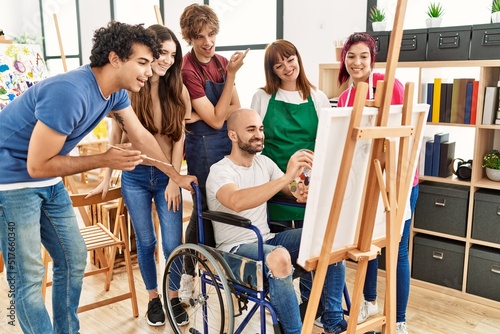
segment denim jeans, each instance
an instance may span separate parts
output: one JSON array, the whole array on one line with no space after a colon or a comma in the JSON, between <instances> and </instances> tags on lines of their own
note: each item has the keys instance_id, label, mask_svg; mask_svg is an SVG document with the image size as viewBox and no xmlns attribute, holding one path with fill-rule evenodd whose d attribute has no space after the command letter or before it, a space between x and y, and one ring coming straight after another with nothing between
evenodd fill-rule
<instances>
[{"instance_id":1,"label":"denim jeans","mask_svg":"<svg viewBox=\"0 0 500 334\"><path fill-rule=\"evenodd\" d=\"M397 301L396 312L396 322L406 322L406 310L409 297L410 281L410 270L408 253L410 228L412 219L405 220L403 233L399 245L397 265L397 276L396 297ZM378 260L376 257L373 261L369 261L367 271L366 278L363 291L365 300L370 301L375 301L377 297L377 286L378 264ZM412 188L410 198L410 204L412 216L417 202L419 191L419 187L418 184Z\"/></svg>"},{"instance_id":2,"label":"denim jeans","mask_svg":"<svg viewBox=\"0 0 500 334\"><path fill-rule=\"evenodd\" d=\"M300 333L302 326L298 302L292 279L292 273L284 278L275 278L266 264L264 267L265 273L269 283L270 301L276 313L285 333ZM322 322L326 331L333 330L343 318L342 300L345 281L345 266L343 261L329 266L321 297L324 308L322 315ZM298 228L295 229L286 230L275 235L275 237L265 242L264 249L264 257L267 258L267 255L277 247L283 247L287 249L290 254L293 266L298 258L302 229ZM251 243L249 244L242 244L235 248L232 252L242 256L254 259L258 259L257 243Z\"/></svg>"},{"instance_id":3,"label":"denim jeans","mask_svg":"<svg viewBox=\"0 0 500 334\"><path fill-rule=\"evenodd\" d=\"M137 254L139 266L144 283L147 290L153 290L158 287L157 280L157 271L154 253L156 248L157 240L155 233L152 214L152 202L154 201L160 222L161 237L163 253L166 260L173 250L182 243L182 204L178 211L168 210L167 203L165 199L165 190L169 180L168 176L154 166L138 165L134 170L122 173L122 195L126 206L129 213L136 236ZM177 277L172 277L170 289L175 291L175 286L179 286L180 280L180 276L174 273ZM181 266L181 259L177 265Z\"/></svg>"},{"instance_id":4,"label":"denim jeans","mask_svg":"<svg viewBox=\"0 0 500 334\"><path fill-rule=\"evenodd\" d=\"M1 247L6 267L6 274L10 289L9 294L13 297L10 314L16 316L24 333L77 333L79 329L79 322L77 314L87 254L86 246L80 233L72 203L63 184L60 182L53 186L0 191L0 235ZM41 244L46 248L53 260L53 285L52 292L53 326L45 305L41 292L42 279L44 274L44 266L41 259Z\"/></svg>"},{"instance_id":5,"label":"denim jeans","mask_svg":"<svg viewBox=\"0 0 500 334\"><path fill-rule=\"evenodd\" d=\"M189 175L196 175L201 192L202 204L202 211L209 210L206 201L206 195L205 186L211 165L217 162L226 156L230 154L232 145L227 133L227 125L225 122L222 128L217 130L212 128L203 121L197 121L196 123L186 124L186 134L185 145L186 159ZM193 195L193 210L186 231L185 242L198 244L198 231L197 204ZM209 220L204 220L205 235L211 236L205 240L205 244L210 245L214 245L212 224ZM186 274L195 275L194 267L191 261L187 261L185 265Z\"/></svg>"}]
</instances>

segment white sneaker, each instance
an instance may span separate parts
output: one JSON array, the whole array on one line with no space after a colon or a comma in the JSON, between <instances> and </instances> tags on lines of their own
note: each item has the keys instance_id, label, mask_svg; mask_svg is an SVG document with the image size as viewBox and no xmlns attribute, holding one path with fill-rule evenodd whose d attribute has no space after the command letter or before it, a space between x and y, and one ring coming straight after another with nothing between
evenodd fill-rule
<instances>
[{"instance_id":1,"label":"white sneaker","mask_svg":"<svg viewBox=\"0 0 500 334\"><path fill-rule=\"evenodd\" d=\"M189 302L193 295L194 291L194 279L192 275L184 274L182 274L181 279L179 293L179 298L181 302L181 304L185 306L189 306Z\"/></svg>"},{"instance_id":2,"label":"white sneaker","mask_svg":"<svg viewBox=\"0 0 500 334\"><path fill-rule=\"evenodd\" d=\"M365 300L362 303L358 317L358 324L365 322L367 318L378 313L379 312L378 307L378 303L372 304L373 303Z\"/></svg>"},{"instance_id":3,"label":"white sneaker","mask_svg":"<svg viewBox=\"0 0 500 334\"><path fill-rule=\"evenodd\" d=\"M408 334L408 331L406 326L406 322L397 322L396 325L396 334Z\"/></svg>"},{"instance_id":4,"label":"white sneaker","mask_svg":"<svg viewBox=\"0 0 500 334\"><path fill-rule=\"evenodd\" d=\"M321 321L321 316L319 317L316 319L315 318L314 324L315 326L323 328L323 325Z\"/></svg>"}]
</instances>

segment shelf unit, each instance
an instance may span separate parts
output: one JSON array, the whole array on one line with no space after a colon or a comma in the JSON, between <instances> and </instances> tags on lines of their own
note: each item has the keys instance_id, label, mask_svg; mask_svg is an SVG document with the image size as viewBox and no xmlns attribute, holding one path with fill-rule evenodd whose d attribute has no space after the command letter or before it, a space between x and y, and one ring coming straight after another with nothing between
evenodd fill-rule
<instances>
[{"instance_id":1,"label":"shelf unit","mask_svg":"<svg viewBox=\"0 0 500 334\"><path fill-rule=\"evenodd\" d=\"M412 227L410 237L410 263L412 258L413 246L413 237L418 233L435 236L447 239L460 241L465 244L465 251L463 277L463 285L461 291L426 282L412 278L412 284L430 289L500 309L500 302L471 294L466 292L469 257L470 248L474 245L480 245L500 250L500 241L496 243L488 242L472 238L472 226L475 192L480 189L489 189L500 190L500 182L495 182L487 179L484 169L481 165L483 155L492 148L500 148L498 141L500 137L500 125L482 125L482 115L485 87L490 86L496 86L500 78L500 60L474 60L470 61L432 61L410 62L399 62L397 68L415 69L417 74L415 82L415 97L421 96L420 91L423 82L423 71L447 68L457 69L455 77L462 77L459 68L477 68L479 72L479 87L478 91L476 125L441 123L427 123L426 129L431 129L435 127L464 128L473 128L474 138L473 153L473 167L470 181L461 181L454 175L447 178L420 176L421 181L427 180L442 183L466 186L470 188L467 223L466 236L462 237ZM330 98L338 97L348 86L348 82L339 87L337 80L341 63L319 64L319 83L318 88L324 92ZM375 63L375 69L386 69L386 63Z\"/></svg>"}]
</instances>

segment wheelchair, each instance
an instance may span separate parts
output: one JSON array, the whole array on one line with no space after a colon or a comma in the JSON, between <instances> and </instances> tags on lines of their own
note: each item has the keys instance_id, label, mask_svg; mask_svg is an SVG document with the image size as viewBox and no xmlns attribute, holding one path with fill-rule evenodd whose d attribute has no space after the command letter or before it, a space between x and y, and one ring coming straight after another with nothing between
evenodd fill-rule
<instances>
[{"instance_id":1,"label":"wheelchair","mask_svg":"<svg viewBox=\"0 0 500 334\"><path fill-rule=\"evenodd\" d=\"M270 316L273 329L275 334L282 333L276 314L269 300L269 293L264 270L264 261L263 240L259 231L250 220L240 216L223 212L208 211L202 212L201 197L197 184L192 184L195 190L195 194L198 222L198 244L184 244L177 247L171 254L167 260L163 278L164 304L168 319L174 333L207 334L241 333L250 322L256 313L260 314L260 333L266 334L267 330L266 313ZM212 245L205 245L206 233L203 220L207 220L253 230L258 240L258 261L218 250ZM168 287L172 290L179 290L180 286L173 281L184 272L184 265L187 261L191 261L196 269L194 291L185 310L189 316L189 321L188 325L179 326L176 322L172 302L168 296ZM346 308L343 313L348 314L350 303L347 289L344 285L344 296ZM294 273L294 278L309 272L297 267ZM296 286L298 299L307 294ZM274 202L284 203L279 199ZM301 305L306 306L305 300ZM294 282L301 281L295 278Z\"/></svg>"}]
</instances>

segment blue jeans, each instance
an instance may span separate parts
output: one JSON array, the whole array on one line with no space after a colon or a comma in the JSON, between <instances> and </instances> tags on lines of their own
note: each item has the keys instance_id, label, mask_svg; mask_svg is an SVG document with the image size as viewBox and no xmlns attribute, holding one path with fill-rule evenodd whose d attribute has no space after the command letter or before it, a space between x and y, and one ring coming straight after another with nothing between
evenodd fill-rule
<instances>
[{"instance_id":1,"label":"blue jeans","mask_svg":"<svg viewBox=\"0 0 500 334\"><path fill-rule=\"evenodd\" d=\"M283 278L276 278L270 271L266 263L264 267L265 273L269 283L270 301L276 313L285 333L300 333L302 326L298 302L292 279L292 274ZM330 331L334 329L343 318L342 300L345 281L345 266L343 262L330 265L328 269L321 300L324 307L322 315L322 322L326 331ZM275 235L275 237L265 242L264 249L264 257L267 258L267 255L277 247L283 247L287 249L290 254L293 266L298 258L302 229L297 228L295 229L286 230ZM241 244L232 251L238 255L254 259L258 259L257 243Z\"/></svg>"},{"instance_id":2,"label":"blue jeans","mask_svg":"<svg viewBox=\"0 0 500 334\"><path fill-rule=\"evenodd\" d=\"M87 254L86 246L80 233L74 210L68 194L61 181L60 182L53 186L0 191L0 237L2 253L5 261L7 278L10 290L9 294L12 298L8 320L15 320L16 315L24 333L77 333L80 327L77 312L80 297ZM53 286L52 291L53 325L46 309L41 290L44 268L41 257L41 244L47 249L53 260Z\"/></svg>"},{"instance_id":3,"label":"blue jeans","mask_svg":"<svg viewBox=\"0 0 500 334\"><path fill-rule=\"evenodd\" d=\"M411 226L411 218L405 221L403 233L399 245L397 265L397 279L396 296L397 300L396 313L396 322L406 322L406 310L409 298L410 282L410 270L408 253L410 228ZM365 300L370 301L375 301L377 297L377 286L378 264L378 259L376 258L368 263L367 273L363 291ZM419 188L418 184L412 188L410 199L410 204L412 216L417 202L419 192Z\"/></svg>"},{"instance_id":4,"label":"blue jeans","mask_svg":"<svg viewBox=\"0 0 500 334\"><path fill-rule=\"evenodd\" d=\"M169 180L168 176L154 166L138 165L135 169L129 172L123 172L122 177L122 195L126 206L130 216L136 237L137 253L139 266L144 283L147 290L152 290L157 289L157 271L154 253L156 249L157 239L154 228L152 213L152 201L154 200L159 218L160 224L162 247L165 259L168 258L173 250L182 243L182 204L178 211L168 210L165 198L165 190ZM179 287L180 277L177 273L174 273L169 289L175 290L175 286ZM180 258L178 265L182 265Z\"/></svg>"}]
</instances>

